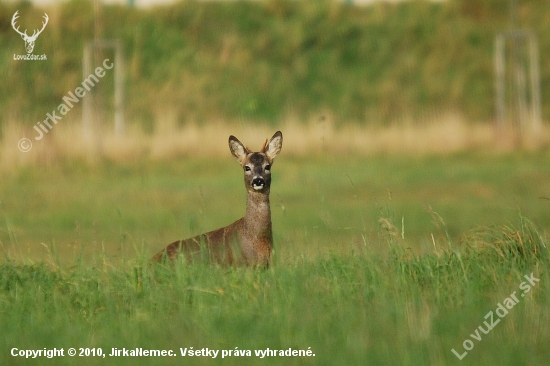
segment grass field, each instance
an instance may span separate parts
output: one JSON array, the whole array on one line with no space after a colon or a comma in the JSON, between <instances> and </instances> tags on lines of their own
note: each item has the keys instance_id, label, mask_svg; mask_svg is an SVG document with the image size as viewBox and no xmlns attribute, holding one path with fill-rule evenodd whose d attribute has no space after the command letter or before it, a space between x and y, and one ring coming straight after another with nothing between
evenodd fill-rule
<instances>
[{"instance_id":1,"label":"grass field","mask_svg":"<svg viewBox=\"0 0 550 366\"><path fill-rule=\"evenodd\" d=\"M244 213L244 192L240 168L230 155L206 158L183 157L179 160L91 164L71 161L21 167L5 174L0 184L2 217L0 248L4 258L0 267L0 364L130 364L409 365L545 365L550 358L548 331L550 296L548 237L550 230L550 155L546 152L487 153L472 152L438 155L375 155L315 154L311 156L284 154L275 163L271 200L276 247L274 265L267 271L178 265L172 268L150 267L146 259L170 241L228 224ZM99 348L109 356L112 348L174 350L176 357L68 357L68 348ZM14 347L22 350L64 348L65 357L32 359L11 356ZM315 357L255 356L255 350L311 350ZM220 350L215 360L205 357L181 358L180 348ZM222 351L250 350L251 356L222 356ZM494 315L494 329L489 330L489 311Z\"/></svg>"},{"instance_id":2,"label":"grass field","mask_svg":"<svg viewBox=\"0 0 550 366\"><path fill-rule=\"evenodd\" d=\"M521 67L506 69L508 123L497 131L494 122L494 39L509 27L510 9L496 1L384 2L357 8L343 2L270 0L261 2L189 1L148 9L88 1L67 1L40 9L29 2L0 2L0 78L7 87L0 88L0 217L0 365L408 365L547 365L550 360L550 256L548 252L550 225L550 129L546 123L537 131L524 125L521 138L511 119L522 107L513 103L515 89L521 90ZM227 149L227 136L232 133L255 150L277 127L284 131L284 146L273 167L271 202L275 247L273 263L267 270L216 267L199 264L152 265L149 258L170 242L230 224L245 213L242 170ZM109 72L87 92L94 113L82 113L83 103L52 120L68 94L83 85L83 46L91 39L118 39L124 47L121 59L109 49L94 52L93 67L108 59L123 71L125 132L117 137L112 130L115 72ZM516 27L533 29L542 55L550 53L550 1L525 1L517 5ZM31 31L47 12L50 21L34 52L47 55L47 63L16 60L25 45L10 25L17 10L17 24ZM506 66L526 57L527 42L514 42L519 52L510 52L512 39L506 46ZM540 62L541 94L550 91L550 63ZM87 137L82 135L82 115L95 121ZM549 120L550 105L542 98L542 120ZM136 349L156 355L132 357ZM41 125L45 136L36 139Z\"/></svg>"}]
</instances>

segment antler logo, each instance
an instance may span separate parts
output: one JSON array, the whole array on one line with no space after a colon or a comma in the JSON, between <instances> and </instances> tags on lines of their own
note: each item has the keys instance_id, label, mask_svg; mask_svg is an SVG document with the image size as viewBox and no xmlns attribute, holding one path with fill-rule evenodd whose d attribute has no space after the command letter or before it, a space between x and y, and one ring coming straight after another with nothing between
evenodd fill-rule
<instances>
[{"instance_id":1,"label":"antler logo","mask_svg":"<svg viewBox=\"0 0 550 366\"><path fill-rule=\"evenodd\" d=\"M23 32L19 31L19 26L16 27L16 19L19 18L18 11L16 11L12 18L11 24L13 28L17 33L21 35L25 43L25 47L28 54L32 53L37 38L47 25L49 19L47 13L42 17L46 20L42 24L42 29L38 30L34 30L32 35L30 36L27 35L27 29Z\"/></svg>"}]
</instances>

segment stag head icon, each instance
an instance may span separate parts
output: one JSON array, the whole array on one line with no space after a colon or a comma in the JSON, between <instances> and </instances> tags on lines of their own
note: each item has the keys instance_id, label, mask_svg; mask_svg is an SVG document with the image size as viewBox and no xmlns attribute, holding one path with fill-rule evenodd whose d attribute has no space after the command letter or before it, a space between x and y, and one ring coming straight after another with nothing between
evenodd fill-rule
<instances>
[{"instance_id":1,"label":"stag head icon","mask_svg":"<svg viewBox=\"0 0 550 366\"><path fill-rule=\"evenodd\" d=\"M34 30L31 36L27 35L27 29L23 32L19 31L19 26L16 27L16 19L19 18L18 11L16 11L12 18L11 24L13 28L17 33L21 35L25 43L25 47L28 54L32 53L37 38L47 25L49 19L46 13L43 17L45 21L42 24L42 28L39 30Z\"/></svg>"}]
</instances>

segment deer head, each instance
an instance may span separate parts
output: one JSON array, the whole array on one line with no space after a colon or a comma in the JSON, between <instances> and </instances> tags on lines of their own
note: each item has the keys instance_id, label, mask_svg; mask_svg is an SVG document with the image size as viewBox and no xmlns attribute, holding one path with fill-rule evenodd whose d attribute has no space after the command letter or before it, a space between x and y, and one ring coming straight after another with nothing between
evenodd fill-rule
<instances>
[{"instance_id":1,"label":"deer head","mask_svg":"<svg viewBox=\"0 0 550 366\"><path fill-rule=\"evenodd\" d=\"M231 153L238 159L244 170L245 177L245 185L248 192L253 192L269 194L271 179L271 166L275 157L280 153L282 146L282 133L278 130L270 140L266 140L260 152L253 152L239 141L235 136L229 136L229 145Z\"/></svg>"},{"instance_id":2,"label":"deer head","mask_svg":"<svg viewBox=\"0 0 550 366\"><path fill-rule=\"evenodd\" d=\"M17 10L12 18L11 24L13 28L17 33L21 35L25 43L25 47L28 53L31 54L34 48L35 42L38 36L44 29L47 24L49 19L47 13L42 17L46 20L42 24L42 29L38 30L34 30L32 35L30 36L27 35L27 29L23 32L19 31L19 26L16 27L16 20L19 16Z\"/></svg>"}]
</instances>

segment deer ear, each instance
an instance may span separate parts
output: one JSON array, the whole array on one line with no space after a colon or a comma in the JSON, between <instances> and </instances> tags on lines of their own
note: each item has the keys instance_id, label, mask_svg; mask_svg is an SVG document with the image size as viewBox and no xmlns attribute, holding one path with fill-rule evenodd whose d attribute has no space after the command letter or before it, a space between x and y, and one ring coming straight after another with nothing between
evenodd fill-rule
<instances>
[{"instance_id":1,"label":"deer ear","mask_svg":"<svg viewBox=\"0 0 550 366\"><path fill-rule=\"evenodd\" d=\"M236 137L231 135L229 138L229 147L232 154L234 156L242 163L245 159L247 155L251 153L251 151L240 142Z\"/></svg>"},{"instance_id":2,"label":"deer ear","mask_svg":"<svg viewBox=\"0 0 550 366\"><path fill-rule=\"evenodd\" d=\"M265 143L263 148L261 152L266 154L267 157L271 160L273 160L280 152L282 148L282 144L283 138L281 131L277 131L270 140Z\"/></svg>"}]
</instances>

